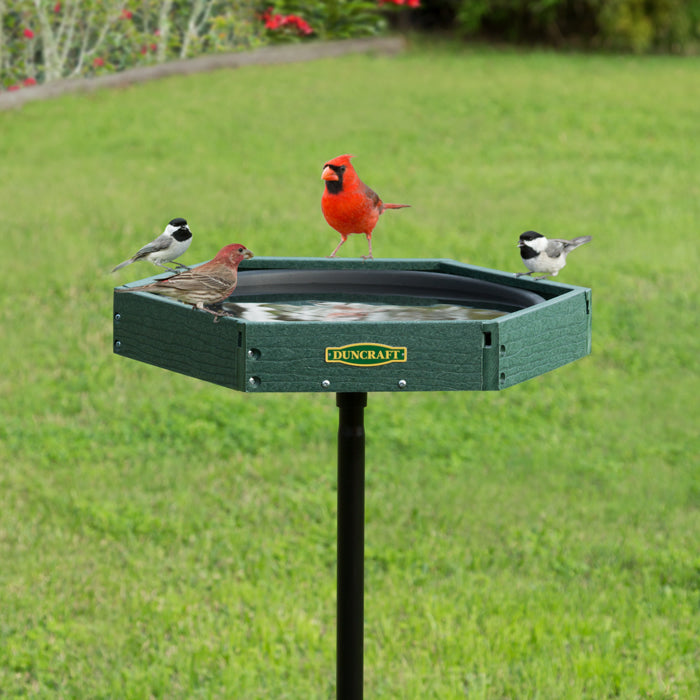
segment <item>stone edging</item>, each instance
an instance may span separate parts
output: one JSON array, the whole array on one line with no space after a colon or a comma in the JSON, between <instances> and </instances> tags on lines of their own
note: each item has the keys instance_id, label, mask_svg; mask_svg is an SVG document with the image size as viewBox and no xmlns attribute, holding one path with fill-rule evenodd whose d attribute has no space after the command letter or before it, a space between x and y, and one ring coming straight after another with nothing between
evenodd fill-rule
<instances>
[{"instance_id":1,"label":"stone edging","mask_svg":"<svg viewBox=\"0 0 700 700\"><path fill-rule=\"evenodd\" d=\"M394 54L404 50L407 41L402 37L381 37L270 46L247 52L206 55L191 59L179 60L151 66L143 66L99 77L66 79L9 92L0 93L0 110L20 107L27 102L46 99L77 92L88 92L109 87L121 87L174 75L185 75L211 71L224 68L237 68L250 65L264 65L307 61L356 53L373 52L384 54Z\"/></svg>"}]
</instances>

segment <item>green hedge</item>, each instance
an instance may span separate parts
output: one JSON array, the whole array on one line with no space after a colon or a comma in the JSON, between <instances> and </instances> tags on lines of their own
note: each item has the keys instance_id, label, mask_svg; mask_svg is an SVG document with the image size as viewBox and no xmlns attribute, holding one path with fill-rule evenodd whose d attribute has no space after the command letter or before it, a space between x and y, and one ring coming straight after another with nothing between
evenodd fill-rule
<instances>
[{"instance_id":1,"label":"green hedge","mask_svg":"<svg viewBox=\"0 0 700 700\"><path fill-rule=\"evenodd\" d=\"M696 52L700 46L700 0L425 0L417 16L421 27L449 27L464 36L478 36L491 39L520 42L527 41L542 42L557 46L577 46L632 51L636 52L661 51L680 53Z\"/></svg>"}]
</instances>

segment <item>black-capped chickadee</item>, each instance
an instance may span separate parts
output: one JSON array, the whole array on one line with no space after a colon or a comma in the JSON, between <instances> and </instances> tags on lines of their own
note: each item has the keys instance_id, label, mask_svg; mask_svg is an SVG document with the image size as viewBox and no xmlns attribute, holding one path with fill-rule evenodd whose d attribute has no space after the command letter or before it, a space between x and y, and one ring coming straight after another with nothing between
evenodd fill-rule
<instances>
[{"instance_id":1,"label":"black-capped chickadee","mask_svg":"<svg viewBox=\"0 0 700 700\"><path fill-rule=\"evenodd\" d=\"M533 279L543 279L549 276L556 276L566 263L566 256L574 249L592 240L592 236L581 236L571 240L559 239L549 239L541 234L534 231L526 231L520 235L518 245L523 262L530 272L525 273L516 273L516 276L530 275L534 273L546 273L539 277Z\"/></svg>"},{"instance_id":2,"label":"black-capped chickadee","mask_svg":"<svg viewBox=\"0 0 700 700\"><path fill-rule=\"evenodd\" d=\"M164 232L150 243L143 247L132 257L113 268L112 273L134 262L141 260L147 260L158 266L171 270L165 263L170 263L183 254L189 248L192 238L192 234L184 218L174 218L166 225ZM179 263L173 263L181 269L189 269L188 267Z\"/></svg>"}]
</instances>

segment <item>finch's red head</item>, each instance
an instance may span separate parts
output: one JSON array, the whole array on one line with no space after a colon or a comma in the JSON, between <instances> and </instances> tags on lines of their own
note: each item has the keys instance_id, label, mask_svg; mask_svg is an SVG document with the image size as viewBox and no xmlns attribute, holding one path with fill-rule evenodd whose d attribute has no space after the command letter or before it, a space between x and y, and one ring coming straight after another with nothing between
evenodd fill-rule
<instances>
[{"instance_id":1,"label":"finch's red head","mask_svg":"<svg viewBox=\"0 0 700 700\"><path fill-rule=\"evenodd\" d=\"M253 257L253 253L241 244L229 244L221 249L215 256L214 261L223 262L228 264L237 266L243 259L248 259Z\"/></svg>"}]
</instances>

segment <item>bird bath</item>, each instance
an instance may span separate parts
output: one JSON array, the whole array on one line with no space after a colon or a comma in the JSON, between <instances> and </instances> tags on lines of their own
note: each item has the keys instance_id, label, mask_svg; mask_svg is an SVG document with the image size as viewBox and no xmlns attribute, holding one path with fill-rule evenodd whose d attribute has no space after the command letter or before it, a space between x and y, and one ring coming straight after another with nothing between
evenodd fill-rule
<instances>
[{"instance_id":1,"label":"bird bath","mask_svg":"<svg viewBox=\"0 0 700 700\"><path fill-rule=\"evenodd\" d=\"M500 390L549 371L587 355L591 348L591 290L549 281L536 281L504 272L443 260L288 258L255 258L240 264L238 288L222 308L229 314L214 323L211 314L199 312L178 301L142 292L114 295L114 350L117 354L241 391L250 392L335 392L339 413L338 445L337 699L360 700L363 676L365 408L369 391L467 391Z\"/></svg>"}]
</instances>

